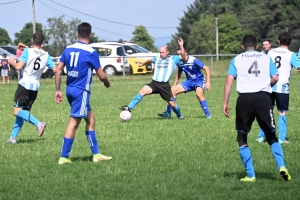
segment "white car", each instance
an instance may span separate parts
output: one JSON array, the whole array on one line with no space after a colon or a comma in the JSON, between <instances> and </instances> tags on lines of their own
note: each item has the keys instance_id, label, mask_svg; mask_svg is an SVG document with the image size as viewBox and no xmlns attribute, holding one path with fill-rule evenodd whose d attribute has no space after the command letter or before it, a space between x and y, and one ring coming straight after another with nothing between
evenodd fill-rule
<instances>
[{"instance_id":1,"label":"white car","mask_svg":"<svg viewBox=\"0 0 300 200\"><path fill-rule=\"evenodd\" d=\"M123 46L119 45L110 45L98 43L92 43L88 45L95 49L99 56L101 66L104 72L109 76L119 74L126 73L130 72L129 71L129 66L125 51ZM54 60L57 65L58 62L60 57L56 57L52 59ZM66 66L63 71L63 74L67 74ZM95 74L95 71L92 72Z\"/></svg>"}]
</instances>

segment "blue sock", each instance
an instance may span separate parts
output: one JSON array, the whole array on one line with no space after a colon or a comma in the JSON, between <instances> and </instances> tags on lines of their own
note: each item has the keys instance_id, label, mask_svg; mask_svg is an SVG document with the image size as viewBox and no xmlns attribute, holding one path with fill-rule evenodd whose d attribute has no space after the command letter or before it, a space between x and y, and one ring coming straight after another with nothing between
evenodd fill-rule
<instances>
[{"instance_id":1,"label":"blue sock","mask_svg":"<svg viewBox=\"0 0 300 200\"><path fill-rule=\"evenodd\" d=\"M35 125L36 126L38 125L39 121L32 115L31 114L29 111L25 110L21 110L17 113L17 117L19 117L25 120L26 121L31 123Z\"/></svg>"},{"instance_id":2,"label":"blue sock","mask_svg":"<svg viewBox=\"0 0 300 200\"><path fill-rule=\"evenodd\" d=\"M142 100L143 96L139 93L135 96L134 96L130 103L129 102L128 108L132 109Z\"/></svg>"},{"instance_id":3,"label":"blue sock","mask_svg":"<svg viewBox=\"0 0 300 200\"><path fill-rule=\"evenodd\" d=\"M71 150L72 149L72 145L74 140L74 138L65 138L64 136L63 141L62 149L61 156L61 157L68 158Z\"/></svg>"},{"instance_id":4,"label":"blue sock","mask_svg":"<svg viewBox=\"0 0 300 200\"><path fill-rule=\"evenodd\" d=\"M279 134L278 138L283 141L286 139L287 127L287 119L285 115L279 115L278 120L278 130Z\"/></svg>"},{"instance_id":5,"label":"blue sock","mask_svg":"<svg viewBox=\"0 0 300 200\"><path fill-rule=\"evenodd\" d=\"M90 147L93 154L97 154L100 153L98 147L97 138L96 140L96 135L95 131L86 131L86 136Z\"/></svg>"},{"instance_id":6,"label":"blue sock","mask_svg":"<svg viewBox=\"0 0 300 200\"><path fill-rule=\"evenodd\" d=\"M258 138L263 137L265 137L265 135L262 129L260 128L258 136Z\"/></svg>"},{"instance_id":7,"label":"blue sock","mask_svg":"<svg viewBox=\"0 0 300 200\"><path fill-rule=\"evenodd\" d=\"M204 100L200 102L200 106L201 106L207 118L208 117L210 116L210 112L208 108L208 105L206 100Z\"/></svg>"},{"instance_id":8,"label":"blue sock","mask_svg":"<svg viewBox=\"0 0 300 200\"><path fill-rule=\"evenodd\" d=\"M176 114L179 119L180 117L181 119L182 115L180 111L180 109L178 105L176 105L176 106L173 110Z\"/></svg>"},{"instance_id":9,"label":"blue sock","mask_svg":"<svg viewBox=\"0 0 300 200\"><path fill-rule=\"evenodd\" d=\"M272 153L275 160L277 164L278 170L279 170L281 166L284 166L285 168L284 157L283 151L281 145L277 142L275 143L273 143L270 148L271 148Z\"/></svg>"},{"instance_id":10,"label":"blue sock","mask_svg":"<svg viewBox=\"0 0 300 200\"><path fill-rule=\"evenodd\" d=\"M172 108L168 103L167 107L167 111L171 116L172 110ZM173 101L176 102L176 98L174 98Z\"/></svg>"},{"instance_id":11,"label":"blue sock","mask_svg":"<svg viewBox=\"0 0 300 200\"><path fill-rule=\"evenodd\" d=\"M252 158L250 150L248 146L241 146L243 147L239 147L240 156L242 161L248 177L251 178L255 177L254 166L253 168Z\"/></svg>"},{"instance_id":12,"label":"blue sock","mask_svg":"<svg viewBox=\"0 0 300 200\"><path fill-rule=\"evenodd\" d=\"M17 116L16 119L15 123L12 130L10 138L15 138L19 135L18 134L20 131L24 123L24 119Z\"/></svg>"}]
</instances>

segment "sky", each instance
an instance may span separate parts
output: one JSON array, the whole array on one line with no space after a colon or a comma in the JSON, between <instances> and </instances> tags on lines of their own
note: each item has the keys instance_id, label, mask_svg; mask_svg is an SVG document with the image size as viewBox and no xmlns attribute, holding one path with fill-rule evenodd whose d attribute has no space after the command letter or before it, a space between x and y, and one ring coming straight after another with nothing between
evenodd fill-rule
<instances>
[{"instance_id":1,"label":"sky","mask_svg":"<svg viewBox=\"0 0 300 200\"><path fill-rule=\"evenodd\" d=\"M147 28L148 32L155 40L155 46L159 47L164 45L172 39L172 34L176 33L180 22L180 18L184 16L184 11L187 11L187 7L193 4L194 0L0 0L0 8L1 12L0 27L6 30L13 41L15 38L14 34L21 31L26 23L33 21L33 17L32 6L34 1L35 9L35 14L36 22L43 24L43 26L47 26L47 18L64 16L65 22L77 18L84 22L88 22L93 26L92 30L99 39L103 39L107 41L116 41L120 39L130 41L133 36L132 33L135 27L141 25Z\"/></svg>"}]
</instances>

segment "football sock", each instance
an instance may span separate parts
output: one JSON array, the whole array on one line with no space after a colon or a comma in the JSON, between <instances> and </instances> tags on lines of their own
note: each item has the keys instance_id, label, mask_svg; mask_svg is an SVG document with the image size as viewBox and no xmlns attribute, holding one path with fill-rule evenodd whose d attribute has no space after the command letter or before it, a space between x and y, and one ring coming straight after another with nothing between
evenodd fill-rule
<instances>
[{"instance_id":1,"label":"football sock","mask_svg":"<svg viewBox=\"0 0 300 200\"><path fill-rule=\"evenodd\" d=\"M248 146L243 146L239 147L240 156L245 169L248 177L251 178L255 177L254 166L253 168L252 158L250 150Z\"/></svg>"},{"instance_id":2,"label":"football sock","mask_svg":"<svg viewBox=\"0 0 300 200\"><path fill-rule=\"evenodd\" d=\"M278 170L279 170L281 166L284 166L285 168L284 157L283 151L281 145L277 142L275 143L273 143L270 147L275 160L277 164Z\"/></svg>"},{"instance_id":3,"label":"football sock","mask_svg":"<svg viewBox=\"0 0 300 200\"><path fill-rule=\"evenodd\" d=\"M97 154L100 153L99 150L97 141L96 136L96 135L95 131L86 131L86 136L90 147L93 154Z\"/></svg>"},{"instance_id":4,"label":"football sock","mask_svg":"<svg viewBox=\"0 0 300 200\"><path fill-rule=\"evenodd\" d=\"M172 108L168 103L167 107L167 111L171 116ZM176 98L174 98L173 101L176 102Z\"/></svg>"},{"instance_id":5,"label":"football sock","mask_svg":"<svg viewBox=\"0 0 300 200\"><path fill-rule=\"evenodd\" d=\"M31 123L35 125L36 126L37 126L39 121L32 115L31 114L29 111L25 110L21 110L17 113L17 117L19 117L25 120L26 121Z\"/></svg>"},{"instance_id":6,"label":"football sock","mask_svg":"<svg viewBox=\"0 0 300 200\"><path fill-rule=\"evenodd\" d=\"M128 108L132 109L142 100L143 96L139 93L135 96L134 96L130 103L129 102Z\"/></svg>"},{"instance_id":7,"label":"football sock","mask_svg":"<svg viewBox=\"0 0 300 200\"><path fill-rule=\"evenodd\" d=\"M61 157L68 158L71 150L72 149L72 145L74 140L74 138L65 138L64 136L63 141L62 149L61 156Z\"/></svg>"},{"instance_id":8,"label":"football sock","mask_svg":"<svg viewBox=\"0 0 300 200\"><path fill-rule=\"evenodd\" d=\"M279 134L278 138L283 141L286 139L287 127L287 119L285 115L279 115L278 120L278 130Z\"/></svg>"},{"instance_id":9,"label":"football sock","mask_svg":"<svg viewBox=\"0 0 300 200\"><path fill-rule=\"evenodd\" d=\"M24 119L20 117L17 116L16 119L15 123L12 130L10 138L15 138L19 135L18 134L20 131L24 123Z\"/></svg>"},{"instance_id":10,"label":"football sock","mask_svg":"<svg viewBox=\"0 0 300 200\"><path fill-rule=\"evenodd\" d=\"M260 127L259 131L258 138L263 137L265 137L265 135L262 129Z\"/></svg>"},{"instance_id":11,"label":"football sock","mask_svg":"<svg viewBox=\"0 0 300 200\"><path fill-rule=\"evenodd\" d=\"M180 109L178 105L176 105L176 106L173 110L176 114L179 119L180 117L181 119L182 115L180 111Z\"/></svg>"},{"instance_id":12,"label":"football sock","mask_svg":"<svg viewBox=\"0 0 300 200\"><path fill-rule=\"evenodd\" d=\"M210 112L208 108L208 105L206 100L204 100L200 102L200 104L206 116L206 117L210 116Z\"/></svg>"}]
</instances>

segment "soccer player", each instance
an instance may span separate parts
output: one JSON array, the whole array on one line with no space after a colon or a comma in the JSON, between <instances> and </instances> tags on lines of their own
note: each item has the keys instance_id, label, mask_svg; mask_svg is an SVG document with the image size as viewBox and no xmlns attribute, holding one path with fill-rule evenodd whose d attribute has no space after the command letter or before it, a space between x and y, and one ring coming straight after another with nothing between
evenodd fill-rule
<instances>
[{"instance_id":1,"label":"soccer player","mask_svg":"<svg viewBox=\"0 0 300 200\"><path fill-rule=\"evenodd\" d=\"M230 63L224 88L223 112L226 117L230 117L230 108L228 104L231 89L234 79L238 80L236 87L239 95L236 102L236 119L237 141L239 145L239 151L242 162L247 174L245 178L240 179L240 181L247 182L254 182L256 179L250 151L247 140L247 134L250 132L253 121L256 119L259 125L265 133L267 142L269 144L280 174L283 180L288 181L292 179L288 172L285 165L283 151L281 145L279 144L275 134L276 128L274 119L270 94L272 91L272 87L278 80L278 72L276 67L271 58L267 55L256 51L257 47L257 41L255 36L247 35L243 37L242 47L245 52L236 56Z\"/></svg>"},{"instance_id":2,"label":"soccer player","mask_svg":"<svg viewBox=\"0 0 300 200\"><path fill-rule=\"evenodd\" d=\"M209 120L211 117L207 102L204 96L205 87L208 91L210 88L210 69L199 60L197 58L188 55L186 50L185 60L181 59L181 61L179 64L178 69L172 89L172 93L174 98L174 103L178 94L185 92L196 91L196 96L199 101L202 108L206 116ZM157 115L165 118L170 118L171 116L172 109L169 104L166 111ZM186 75L187 80L178 84L181 75L183 71ZM201 70L205 70L207 81L205 79ZM181 54L181 49L179 48L176 53L180 56Z\"/></svg>"},{"instance_id":3,"label":"soccer player","mask_svg":"<svg viewBox=\"0 0 300 200\"><path fill-rule=\"evenodd\" d=\"M12 130L11 135L7 142L14 144L17 142L16 139L24 123L24 120L36 126L39 132L39 136L43 135L46 124L45 122L41 122L35 117L30 113L31 108L37 97L38 92L40 85L40 79L43 72L46 66L54 71L55 71L54 64L49 53L40 48L44 42L44 35L38 32L33 34L32 40L32 48L26 48L20 57L18 63L15 62L15 58L11 57L10 56L9 61L16 70L23 70L23 76L19 81L18 87L15 93L14 102L14 115L16 116L16 120Z\"/></svg>"},{"instance_id":4,"label":"soccer player","mask_svg":"<svg viewBox=\"0 0 300 200\"><path fill-rule=\"evenodd\" d=\"M180 56L170 56L169 51L167 46L160 47L160 56L157 56L152 59L147 59L144 63L140 63L139 66L142 66L152 62L154 65L154 74L152 78L152 82L145 85L142 88L136 96L134 96L129 105L118 107L122 110L127 110L131 112L134 107L140 102L145 95L155 94L159 94L164 100L168 102L168 103L176 114L179 119L185 119L185 117L181 114L179 106L174 103L170 85L169 80L176 67L180 62ZM184 60L185 58L185 51L183 46L184 42L181 38L177 41L181 49L181 55Z\"/></svg>"},{"instance_id":5,"label":"soccer player","mask_svg":"<svg viewBox=\"0 0 300 200\"><path fill-rule=\"evenodd\" d=\"M271 49L271 44L270 40L266 39L264 39L262 43L264 51L263 49L262 53L268 54L268 53L272 48Z\"/></svg>"},{"instance_id":6,"label":"soccer player","mask_svg":"<svg viewBox=\"0 0 300 200\"><path fill-rule=\"evenodd\" d=\"M101 67L98 54L92 47L88 46L89 41L92 36L92 26L88 23L84 22L78 25L77 32L78 42L69 46L67 46L63 53L57 66L57 69L55 73L55 82L56 88L55 101L60 104L62 100L62 93L60 89L61 81L61 69L62 71L65 65L67 70L66 91L68 102L71 107L70 115L68 125L64 135L61 156L57 164L65 164L73 162L69 158L70 151L71 151L76 131L83 117L86 123L86 129L85 133L91 150L93 155L93 162L98 162L104 160L110 160L113 158L100 153L96 137L95 126L95 117L90 104L90 92L92 81L92 73L94 68L97 75L107 88L110 88L110 83Z\"/></svg>"},{"instance_id":7,"label":"soccer player","mask_svg":"<svg viewBox=\"0 0 300 200\"><path fill-rule=\"evenodd\" d=\"M287 132L287 119L286 114L289 108L289 79L292 68L293 67L299 71L300 71L300 61L298 57L292 52L287 48L291 42L291 35L287 32L283 32L278 35L278 42L280 47L270 50L268 54L274 62L278 70L279 74L279 79L276 85L273 86L271 96L273 108L276 102L278 113L278 130L279 134L278 138L280 144L285 143L290 143L286 138ZM264 142L265 138L265 135L262 129L260 129L257 140L259 142Z\"/></svg>"}]
</instances>

